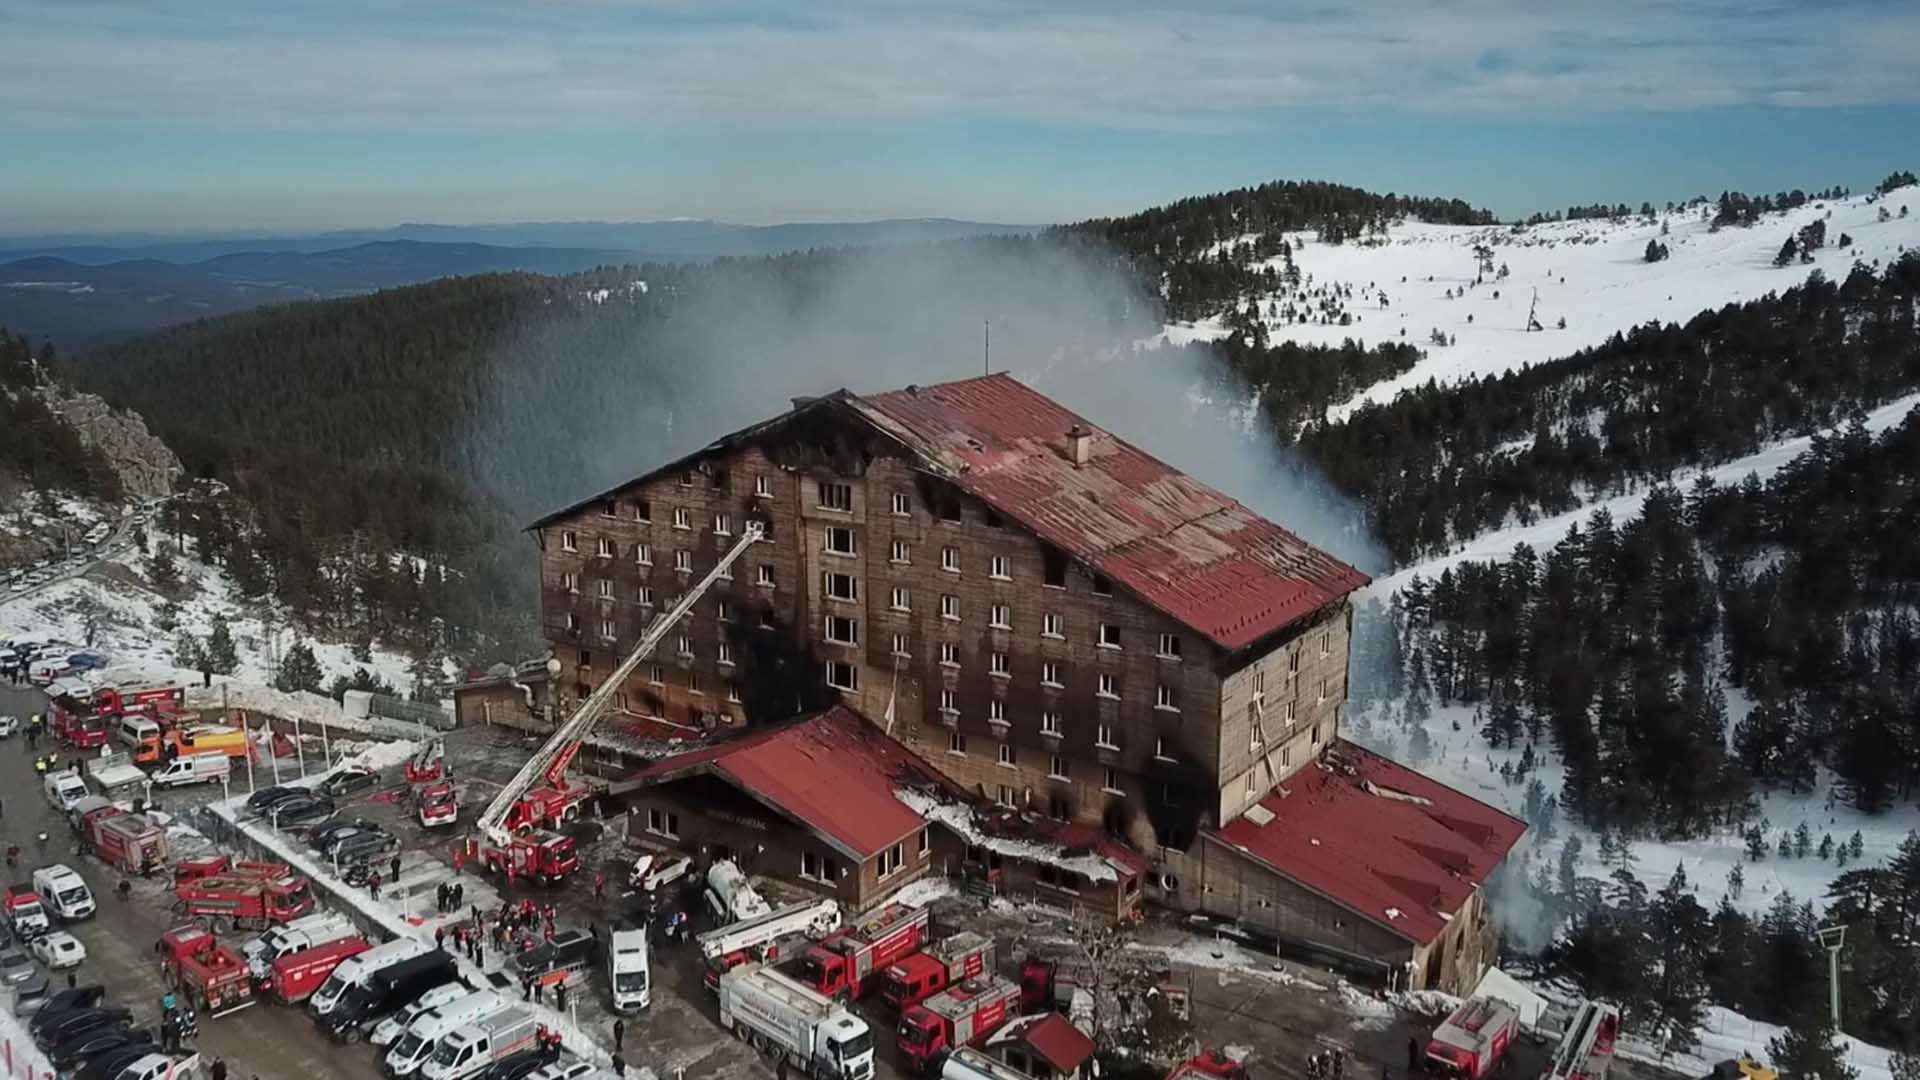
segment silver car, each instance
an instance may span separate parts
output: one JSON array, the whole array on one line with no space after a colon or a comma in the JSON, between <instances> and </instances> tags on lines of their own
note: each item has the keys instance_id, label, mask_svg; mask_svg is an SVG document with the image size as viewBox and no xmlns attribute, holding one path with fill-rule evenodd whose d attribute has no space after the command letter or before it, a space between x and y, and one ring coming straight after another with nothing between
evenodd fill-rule
<instances>
[{"instance_id":1,"label":"silver car","mask_svg":"<svg viewBox=\"0 0 1920 1080\"><path fill-rule=\"evenodd\" d=\"M0 950L0 983L10 987L14 995L16 1012L24 1013L38 1007L46 999L50 985L47 973L23 950L11 946Z\"/></svg>"}]
</instances>

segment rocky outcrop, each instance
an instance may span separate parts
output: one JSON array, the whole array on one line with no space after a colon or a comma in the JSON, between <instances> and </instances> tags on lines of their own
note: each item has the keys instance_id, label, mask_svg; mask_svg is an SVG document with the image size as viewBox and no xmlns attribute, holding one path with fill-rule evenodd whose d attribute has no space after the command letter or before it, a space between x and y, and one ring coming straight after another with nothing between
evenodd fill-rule
<instances>
[{"instance_id":1,"label":"rocky outcrop","mask_svg":"<svg viewBox=\"0 0 1920 1080\"><path fill-rule=\"evenodd\" d=\"M67 421L86 445L98 449L109 461L129 498L146 499L169 495L185 469L175 454L156 436L149 431L138 413L116 411L97 395L69 392L56 387L45 387L41 392L49 407Z\"/></svg>"}]
</instances>

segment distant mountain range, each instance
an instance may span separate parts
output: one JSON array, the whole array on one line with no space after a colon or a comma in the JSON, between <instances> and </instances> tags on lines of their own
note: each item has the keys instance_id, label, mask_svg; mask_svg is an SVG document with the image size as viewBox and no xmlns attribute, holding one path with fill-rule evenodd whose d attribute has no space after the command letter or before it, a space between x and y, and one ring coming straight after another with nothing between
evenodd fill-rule
<instances>
[{"instance_id":1,"label":"distant mountain range","mask_svg":"<svg viewBox=\"0 0 1920 1080\"><path fill-rule=\"evenodd\" d=\"M984 235L1028 233L1035 227L935 219L751 226L705 221L535 223L467 226L411 225L376 231L207 239L172 239L147 235L0 238L0 326L69 348L95 345L175 323L275 303L348 296L451 276L514 270L562 275L606 264L697 261L724 256L749 257L819 247L916 243Z\"/></svg>"}]
</instances>

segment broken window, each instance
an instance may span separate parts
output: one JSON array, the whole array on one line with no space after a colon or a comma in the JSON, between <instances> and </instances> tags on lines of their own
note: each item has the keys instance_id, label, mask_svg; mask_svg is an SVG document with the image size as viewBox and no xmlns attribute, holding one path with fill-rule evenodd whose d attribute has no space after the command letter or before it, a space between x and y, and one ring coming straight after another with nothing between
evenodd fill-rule
<instances>
[{"instance_id":1,"label":"broken window","mask_svg":"<svg viewBox=\"0 0 1920 1080\"><path fill-rule=\"evenodd\" d=\"M827 527L824 532L824 547L828 553L851 556L857 553L855 534L853 529L845 527Z\"/></svg>"},{"instance_id":2,"label":"broken window","mask_svg":"<svg viewBox=\"0 0 1920 1080\"><path fill-rule=\"evenodd\" d=\"M1043 584L1048 587L1065 588L1067 584L1067 559L1064 553L1050 546L1044 546L1042 550L1043 572Z\"/></svg>"},{"instance_id":3,"label":"broken window","mask_svg":"<svg viewBox=\"0 0 1920 1080\"><path fill-rule=\"evenodd\" d=\"M960 503L957 499L950 496L939 501L938 516L943 523L958 524L962 522L962 512Z\"/></svg>"},{"instance_id":4,"label":"broken window","mask_svg":"<svg viewBox=\"0 0 1920 1080\"><path fill-rule=\"evenodd\" d=\"M771 497L773 493L770 476L762 475L755 475L755 496L761 498Z\"/></svg>"},{"instance_id":5,"label":"broken window","mask_svg":"<svg viewBox=\"0 0 1920 1080\"><path fill-rule=\"evenodd\" d=\"M830 599L842 601L858 601L858 588L856 579L852 574L828 572L823 575L825 595Z\"/></svg>"},{"instance_id":6,"label":"broken window","mask_svg":"<svg viewBox=\"0 0 1920 1080\"><path fill-rule=\"evenodd\" d=\"M851 645L858 644L857 620L846 617L830 615L825 618L825 636L829 642Z\"/></svg>"},{"instance_id":7,"label":"broken window","mask_svg":"<svg viewBox=\"0 0 1920 1080\"><path fill-rule=\"evenodd\" d=\"M998 764L1011 767L1016 764L1015 748L1010 743L998 743Z\"/></svg>"},{"instance_id":8,"label":"broken window","mask_svg":"<svg viewBox=\"0 0 1920 1080\"><path fill-rule=\"evenodd\" d=\"M831 661L826 664L826 682L832 687L845 691L856 691L858 687L857 668L853 664L840 661Z\"/></svg>"},{"instance_id":9,"label":"broken window","mask_svg":"<svg viewBox=\"0 0 1920 1080\"><path fill-rule=\"evenodd\" d=\"M714 468L710 474L710 486L715 490L728 493L731 489L730 474L726 468Z\"/></svg>"},{"instance_id":10,"label":"broken window","mask_svg":"<svg viewBox=\"0 0 1920 1080\"><path fill-rule=\"evenodd\" d=\"M638 500L633 503L635 520L644 523L649 523L651 519L650 501L644 500Z\"/></svg>"},{"instance_id":11,"label":"broken window","mask_svg":"<svg viewBox=\"0 0 1920 1080\"><path fill-rule=\"evenodd\" d=\"M1110 767L1103 769L1103 790L1110 794L1119 795L1123 794L1120 777L1117 769Z\"/></svg>"},{"instance_id":12,"label":"broken window","mask_svg":"<svg viewBox=\"0 0 1920 1080\"><path fill-rule=\"evenodd\" d=\"M1092 594L1100 596L1112 596L1112 583L1105 575L1095 574L1092 579Z\"/></svg>"},{"instance_id":13,"label":"broken window","mask_svg":"<svg viewBox=\"0 0 1920 1080\"><path fill-rule=\"evenodd\" d=\"M819 482L817 486L819 508L844 512L852 511L852 485L844 483Z\"/></svg>"},{"instance_id":14,"label":"broken window","mask_svg":"<svg viewBox=\"0 0 1920 1080\"><path fill-rule=\"evenodd\" d=\"M1098 639L1098 645L1103 648L1116 649L1121 648L1120 630L1117 624L1103 623L1099 624Z\"/></svg>"},{"instance_id":15,"label":"broken window","mask_svg":"<svg viewBox=\"0 0 1920 1080\"><path fill-rule=\"evenodd\" d=\"M596 589L598 597L605 599L611 599L614 594L614 582L610 579L599 579L596 584Z\"/></svg>"},{"instance_id":16,"label":"broken window","mask_svg":"<svg viewBox=\"0 0 1920 1080\"><path fill-rule=\"evenodd\" d=\"M604 500L601 505L601 512L603 516L609 517L613 517L617 516L617 502L613 499L609 498Z\"/></svg>"}]
</instances>

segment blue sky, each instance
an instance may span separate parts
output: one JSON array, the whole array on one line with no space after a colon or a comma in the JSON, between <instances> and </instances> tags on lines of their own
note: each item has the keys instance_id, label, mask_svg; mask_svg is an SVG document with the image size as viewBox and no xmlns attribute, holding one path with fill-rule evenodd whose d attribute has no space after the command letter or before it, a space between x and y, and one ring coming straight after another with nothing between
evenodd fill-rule
<instances>
[{"instance_id":1,"label":"blue sky","mask_svg":"<svg viewBox=\"0 0 1920 1080\"><path fill-rule=\"evenodd\" d=\"M1461 196L1506 215L1594 200L1659 202L1729 188L1864 186L1920 158L1920 4L1867 0L1518 3L1513 0L1327 0L1313 4L999 0L694 3L689 0L329 0L200 0L0 0L0 233L311 229L433 222L709 217L752 222L940 215L1009 222L1068 221L1272 178L1327 178L1384 190Z\"/></svg>"}]
</instances>

